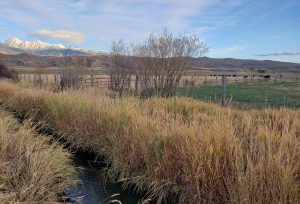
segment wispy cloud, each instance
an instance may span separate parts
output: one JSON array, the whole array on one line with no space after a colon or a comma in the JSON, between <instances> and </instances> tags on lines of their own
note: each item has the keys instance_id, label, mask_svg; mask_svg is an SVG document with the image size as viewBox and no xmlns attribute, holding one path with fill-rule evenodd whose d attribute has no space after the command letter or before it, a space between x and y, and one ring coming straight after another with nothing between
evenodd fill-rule
<instances>
[{"instance_id":1,"label":"wispy cloud","mask_svg":"<svg viewBox=\"0 0 300 204\"><path fill-rule=\"evenodd\" d=\"M47 39L58 39L68 43L81 43L85 40L85 36L83 33L75 32L74 32L63 30L52 31L44 29L43 30L39 30L35 32L28 34L30 36Z\"/></svg>"},{"instance_id":2,"label":"wispy cloud","mask_svg":"<svg viewBox=\"0 0 300 204\"><path fill-rule=\"evenodd\" d=\"M235 53L241 50L245 49L245 47L239 45L235 45L233 46L220 49L211 49L209 52L210 55L226 55Z\"/></svg>"},{"instance_id":3,"label":"wispy cloud","mask_svg":"<svg viewBox=\"0 0 300 204\"><path fill-rule=\"evenodd\" d=\"M275 53L263 54L259 54L255 56L289 56L300 55L300 52L277 52Z\"/></svg>"},{"instance_id":4,"label":"wispy cloud","mask_svg":"<svg viewBox=\"0 0 300 204\"><path fill-rule=\"evenodd\" d=\"M271 35L270 38L273 39L279 39L284 37L282 35L278 35L274 34L276 35Z\"/></svg>"},{"instance_id":5,"label":"wispy cloud","mask_svg":"<svg viewBox=\"0 0 300 204\"><path fill-rule=\"evenodd\" d=\"M288 0L290 1L286 1L285 4L284 3L280 10L280 12L284 12L285 11L289 8L292 7L296 7L300 8L300 1L298 0Z\"/></svg>"},{"instance_id":6,"label":"wispy cloud","mask_svg":"<svg viewBox=\"0 0 300 204\"><path fill-rule=\"evenodd\" d=\"M199 35L207 41L208 46L213 46L208 55L215 57L235 57L265 59L269 58L286 60L294 58L299 61L299 55L288 56L284 55L280 56L276 53L254 56L257 53L268 53L269 48L281 50L296 50L299 46L298 37L299 31L299 0L267 0L263 1L257 0L141 0L14 0L0 0L0 40L2 41L14 35L26 40L30 32L32 37L48 39L49 43L58 43L55 41L64 41L68 43L84 42L79 47L101 50L109 50L111 41L122 38L127 41L139 42L145 39L150 32L157 32L161 27L165 26L175 33L193 32Z\"/></svg>"},{"instance_id":7,"label":"wispy cloud","mask_svg":"<svg viewBox=\"0 0 300 204\"><path fill-rule=\"evenodd\" d=\"M85 34L87 38L98 38L105 43L109 43L113 39L121 37L130 40L137 40L145 38L149 32L155 31L163 26L168 26L173 32L181 32L185 31L192 32L209 32L220 27L233 25L236 21L236 12L231 12L236 10L244 2L250 0L228 0L225 4L223 0L157 0L104 0L100 1L90 0L53 0L49 1L31 0L26 1L16 0L1 0L0 5L0 17L19 25L23 25L27 29L36 30L42 28L68 30L79 30ZM198 21L190 19L197 17Z\"/></svg>"}]
</instances>

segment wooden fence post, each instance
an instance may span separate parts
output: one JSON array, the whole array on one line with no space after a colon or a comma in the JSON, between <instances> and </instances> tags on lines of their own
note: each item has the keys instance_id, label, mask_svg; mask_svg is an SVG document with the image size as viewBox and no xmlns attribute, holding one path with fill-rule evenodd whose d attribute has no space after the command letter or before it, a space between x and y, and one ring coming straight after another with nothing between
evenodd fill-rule
<instances>
[{"instance_id":1,"label":"wooden fence post","mask_svg":"<svg viewBox=\"0 0 300 204\"><path fill-rule=\"evenodd\" d=\"M222 94L221 105L224 106L225 106L226 102L226 75L222 75Z\"/></svg>"},{"instance_id":2,"label":"wooden fence post","mask_svg":"<svg viewBox=\"0 0 300 204\"><path fill-rule=\"evenodd\" d=\"M138 94L138 80L139 82L138 74L136 74L135 85L135 96L139 95Z\"/></svg>"},{"instance_id":3,"label":"wooden fence post","mask_svg":"<svg viewBox=\"0 0 300 204\"><path fill-rule=\"evenodd\" d=\"M91 75L91 87L95 86L94 85L94 78L92 73Z\"/></svg>"}]
</instances>

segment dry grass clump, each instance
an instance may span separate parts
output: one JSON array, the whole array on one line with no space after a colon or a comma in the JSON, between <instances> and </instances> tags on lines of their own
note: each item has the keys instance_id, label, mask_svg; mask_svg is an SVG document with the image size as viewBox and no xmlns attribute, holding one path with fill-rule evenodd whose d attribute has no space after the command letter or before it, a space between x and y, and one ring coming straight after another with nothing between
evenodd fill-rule
<instances>
[{"instance_id":1,"label":"dry grass clump","mask_svg":"<svg viewBox=\"0 0 300 204\"><path fill-rule=\"evenodd\" d=\"M214 105L185 98L173 98L167 99L155 98L143 100L129 98L121 99L113 99L75 92L70 92L55 94L45 91L29 89L23 89L16 86L1 84L0 89L0 100L18 112L34 116L36 120L43 121L56 131L61 132L64 138L76 147L88 150L104 156L109 165L105 172L111 178L123 182L124 188L132 188L137 191L147 192L148 197L156 199L158 203L166 202L170 203L300 203L300 111L287 109L255 111L237 111L228 108L224 109Z\"/></svg>"},{"instance_id":2,"label":"dry grass clump","mask_svg":"<svg viewBox=\"0 0 300 204\"><path fill-rule=\"evenodd\" d=\"M17 122L13 117L2 111L0 111L0 203L16 202L33 203L54 202L59 200L59 194L63 193L67 187L76 183L75 174L75 170L70 164L70 154L57 144L54 143L50 144L49 138L39 136L30 128L28 122L21 126Z\"/></svg>"}]
</instances>

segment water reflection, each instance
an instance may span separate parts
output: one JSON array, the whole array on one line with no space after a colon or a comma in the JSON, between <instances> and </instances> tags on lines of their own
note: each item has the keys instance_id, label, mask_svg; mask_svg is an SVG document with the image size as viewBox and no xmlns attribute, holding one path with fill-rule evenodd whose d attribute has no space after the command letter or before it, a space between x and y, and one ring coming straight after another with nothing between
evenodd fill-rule
<instances>
[{"instance_id":1,"label":"water reflection","mask_svg":"<svg viewBox=\"0 0 300 204\"><path fill-rule=\"evenodd\" d=\"M78 179L80 180L80 184L76 186L71 188L66 192L66 196L72 198L78 197L82 197L81 199L81 203L88 204L102 204L107 203L111 200L119 200L123 204L136 204L141 198L137 196L131 195L129 193L121 191L121 186L118 184L113 184L107 181L105 183L103 177L101 177L99 173L100 167L95 163L88 161L86 156L78 154L77 153L74 159L75 165L83 169L78 173Z\"/></svg>"}]
</instances>

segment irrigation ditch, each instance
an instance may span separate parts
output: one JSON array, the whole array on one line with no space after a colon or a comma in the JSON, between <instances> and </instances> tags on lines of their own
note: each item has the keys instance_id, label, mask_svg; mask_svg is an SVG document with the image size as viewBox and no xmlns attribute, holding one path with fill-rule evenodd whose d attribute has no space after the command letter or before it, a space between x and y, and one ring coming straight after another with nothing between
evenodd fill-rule
<instances>
[{"instance_id":1,"label":"irrigation ditch","mask_svg":"<svg viewBox=\"0 0 300 204\"><path fill-rule=\"evenodd\" d=\"M104 162L104 158L101 158L92 152L89 152L76 148L65 140L60 134L56 132L52 129L46 124L42 124L23 114L18 113L4 106L4 104L0 104L0 107L2 107L8 111L22 124L24 121L29 119L32 123L37 132L43 136L52 138L50 142L57 141L66 149L73 155L73 165L77 168L77 173L78 185L70 187L67 191L60 195L60 201L64 203L97 204L106 204L110 203L127 204L137 204L142 199L142 195L137 195L130 191L130 189L122 190L122 183L116 183L112 182L103 175L102 176L101 171L108 165Z\"/></svg>"}]
</instances>

